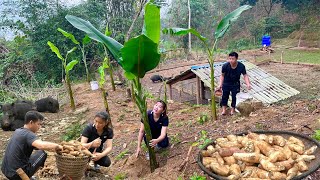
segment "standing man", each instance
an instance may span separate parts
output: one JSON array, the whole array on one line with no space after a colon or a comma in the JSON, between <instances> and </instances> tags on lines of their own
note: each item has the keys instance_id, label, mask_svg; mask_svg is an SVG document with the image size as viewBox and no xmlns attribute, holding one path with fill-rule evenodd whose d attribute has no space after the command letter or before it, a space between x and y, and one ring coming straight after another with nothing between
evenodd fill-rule
<instances>
[{"instance_id":1,"label":"standing man","mask_svg":"<svg viewBox=\"0 0 320 180\"><path fill-rule=\"evenodd\" d=\"M8 179L13 180L17 180L21 179L15 171L20 168L30 177L34 175L38 169L44 165L47 155L44 150L55 151L62 150L62 146L55 143L39 140L35 133L39 130L41 126L41 122L44 118L39 112L35 111L28 111L25 116L25 123L24 127L15 130L7 146L3 160L1 169L3 173ZM39 149L36 151L32 154L34 149Z\"/></svg>"},{"instance_id":2,"label":"standing man","mask_svg":"<svg viewBox=\"0 0 320 180\"><path fill-rule=\"evenodd\" d=\"M226 112L227 104L229 97L231 91L231 93L232 98L230 115L232 115L235 113L236 99L236 94L241 91L240 90L240 78L241 74L243 74L245 82L247 86L247 89L250 91L251 87L248 75L247 76L245 65L240 62L236 61L238 60L238 54L235 52L233 52L229 54L228 61L222 67L222 73L220 77L219 87L218 85L217 89L223 91L221 103L222 109L221 115L226 115Z\"/></svg>"}]
</instances>

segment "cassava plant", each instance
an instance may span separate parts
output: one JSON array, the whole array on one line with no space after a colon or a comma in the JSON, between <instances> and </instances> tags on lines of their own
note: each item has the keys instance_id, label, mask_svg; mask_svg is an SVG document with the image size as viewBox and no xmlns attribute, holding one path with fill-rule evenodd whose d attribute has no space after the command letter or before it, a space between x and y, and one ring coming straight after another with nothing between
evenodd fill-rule
<instances>
[{"instance_id":1,"label":"cassava plant","mask_svg":"<svg viewBox=\"0 0 320 180\"><path fill-rule=\"evenodd\" d=\"M108 104L107 97L107 92L106 92L104 87L105 83L105 69L108 69L109 67L108 63L108 59L109 58L105 57L102 65L100 67L99 65L98 71L100 76L99 85L102 95L102 97L104 101L105 108L109 115L110 115Z\"/></svg>"},{"instance_id":2,"label":"cassava plant","mask_svg":"<svg viewBox=\"0 0 320 180\"><path fill-rule=\"evenodd\" d=\"M214 35L214 40L212 48L210 48L210 44L208 41L208 39L201 35L200 34L199 32L194 29L190 28L191 29L177 28L166 28L161 31L165 34L176 35L185 35L190 33L194 35L199 38L204 45L205 46L208 57L208 61L210 68L211 74L210 72L211 84L211 117L214 121L215 120L217 119L216 106L214 90L215 87L214 82L214 56L217 52L217 47L219 40L223 37L230 27L232 23L233 22L238 19L242 12L251 8L251 6L247 5L245 5L238 8L232 12L226 15L219 23L215 30Z\"/></svg>"},{"instance_id":3,"label":"cassava plant","mask_svg":"<svg viewBox=\"0 0 320 180\"><path fill-rule=\"evenodd\" d=\"M65 57L64 57L61 55L59 50L52 42L48 41L47 43L52 51L53 51L60 60L62 60L63 67L65 74L65 81L67 85L69 95L70 99L70 103L72 110L75 110L75 104L73 96L73 94L71 86L70 78L69 73L78 62L77 60L72 60L71 62L67 63L67 61L68 55L77 49L76 47L73 47L71 50L67 51L67 53Z\"/></svg>"},{"instance_id":4,"label":"cassava plant","mask_svg":"<svg viewBox=\"0 0 320 180\"><path fill-rule=\"evenodd\" d=\"M160 30L160 7L154 4L150 0L145 7L144 26L141 35L130 39L123 45L112 38L102 33L98 30L89 22L75 16L67 15L66 18L73 26L87 33L90 38L102 43L106 46L111 55L115 58L123 69L124 69L126 78L133 81L134 91L134 99L139 109L144 126L147 142L150 142L151 138L151 130L148 122L146 97L142 89L143 89L141 84L140 79L144 77L147 72L155 68L159 64L160 58L159 48ZM147 144L150 157L150 167L152 173L158 166L154 150Z\"/></svg>"},{"instance_id":5,"label":"cassava plant","mask_svg":"<svg viewBox=\"0 0 320 180\"><path fill-rule=\"evenodd\" d=\"M85 36L82 40L82 43L81 43L75 39L74 35L63 30L64 29L58 28L57 30L61 33L67 38L71 40L74 44L78 45L78 46L82 53L82 60L85 66L86 74L86 79L88 83L90 82L90 78L88 69L87 65L86 58L85 46L89 44L91 41L91 40L86 34Z\"/></svg>"}]
</instances>

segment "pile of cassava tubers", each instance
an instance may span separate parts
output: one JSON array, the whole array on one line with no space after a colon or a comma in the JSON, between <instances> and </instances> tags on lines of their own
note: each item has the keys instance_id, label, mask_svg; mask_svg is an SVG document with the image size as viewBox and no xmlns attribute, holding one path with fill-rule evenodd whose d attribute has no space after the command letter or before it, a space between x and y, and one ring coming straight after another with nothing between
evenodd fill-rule
<instances>
[{"instance_id":1,"label":"pile of cassava tubers","mask_svg":"<svg viewBox=\"0 0 320 180\"><path fill-rule=\"evenodd\" d=\"M201 150L202 158L202 162L205 167L218 175L226 177L232 180L248 179L252 180L257 179L288 180L301 174L309 169L307 163L315 159L315 155L313 155L317 148L317 145L305 150L305 144L299 139L292 136L287 139L279 135L256 134L251 132L244 136L229 135L224 138L217 138L215 142L215 146L209 145L206 150Z\"/></svg>"},{"instance_id":2,"label":"pile of cassava tubers","mask_svg":"<svg viewBox=\"0 0 320 180\"><path fill-rule=\"evenodd\" d=\"M57 150L57 154L64 156L75 158L73 157L83 157L88 156L86 157L91 157L93 156L91 152L89 150L82 146L81 142L73 140L66 142L64 141L59 144L64 148L62 150L58 151Z\"/></svg>"}]
</instances>

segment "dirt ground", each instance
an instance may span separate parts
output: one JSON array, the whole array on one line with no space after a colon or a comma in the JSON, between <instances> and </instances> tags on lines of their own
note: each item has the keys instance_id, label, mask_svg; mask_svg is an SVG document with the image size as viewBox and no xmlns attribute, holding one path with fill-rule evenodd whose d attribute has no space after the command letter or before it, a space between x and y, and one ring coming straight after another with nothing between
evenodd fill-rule
<instances>
[{"instance_id":1,"label":"dirt ground","mask_svg":"<svg viewBox=\"0 0 320 180\"><path fill-rule=\"evenodd\" d=\"M191 152L191 156L189 162L183 170L179 171L179 167L185 158L189 148L192 143L199 141L200 137L200 131L203 130L208 133L207 137L212 139L234 133L252 130L287 130L310 136L315 130L320 128L320 84L318 78L320 75L320 68L307 66L272 63L267 63L259 66L302 93L287 100L263 108L253 113L248 117L234 116L219 117L216 122L208 121L201 125L198 120L201 114L210 115L210 111L209 106L205 105L196 106L185 102L179 102L179 98L169 102L168 106L170 123L168 133L171 143L171 147L164 151L157 153L157 158L160 166L154 173L150 173L148 161L142 156L138 158L133 157L136 149L138 130L140 122L140 115L134 103L127 101L125 88L120 86L114 91L108 88L108 99L114 131L113 151L109 156L112 161L111 167L101 169L102 173L90 172L85 179L176 179L180 177L184 179L188 179L194 174L203 175L210 179L210 177L204 174L197 164L198 147L194 147ZM66 128L77 122L85 124L93 119L95 113L103 109L103 102L99 91L92 91L87 83L79 84L73 86L77 108L77 112L72 112L67 104L63 105L59 113L53 114L47 113L43 113L47 119L40 131L39 135L41 139L61 143L61 136L66 132ZM178 61L174 63L161 66L161 69L157 69L147 75L142 81L150 95L151 99L148 99L148 107L152 108L153 104L159 96L159 89L162 88L163 83L151 83L150 76L157 73L167 77L177 75L183 71L187 70L193 64L201 64L206 62L193 61L185 62ZM45 166L53 170L49 173L44 173L41 169L37 174L38 179L58 179L58 172L56 168L54 154L49 152L49 156ZM0 159L2 159L6 145L12 133L0 130ZM320 179L320 170L305 179L312 180ZM5 178L0 174L0 180Z\"/></svg>"}]
</instances>

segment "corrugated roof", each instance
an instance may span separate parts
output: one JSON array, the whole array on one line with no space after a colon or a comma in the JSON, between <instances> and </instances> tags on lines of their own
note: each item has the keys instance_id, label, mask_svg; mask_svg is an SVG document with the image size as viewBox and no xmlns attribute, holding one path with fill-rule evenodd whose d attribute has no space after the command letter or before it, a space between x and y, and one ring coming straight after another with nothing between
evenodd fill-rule
<instances>
[{"instance_id":1,"label":"corrugated roof","mask_svg":"<svg viewBox=\"0 0 320 180\"><path fill-rule=\"evenodd\" d=\"M251 83L252 89L247 92L251 97L264 103L269 104L288 98L295 95L299 94L300 92L286 84L262 69L255 65L247 61L243 60L238 60L246 66L247 73L249 77ZM210 69L209 65L204 65L200 66L192 66L191 71L199 77L203 81L206 86L211 87L210 76ZM215 81L215 85L218 84L221 73L222 65L226 62L222 62L218 63L214 63L215 72L214 73ZM240 81L242 91L246 91L246 86L242 75ZM176 78L172 79L173 80Z\"/></svg>"}]
</instances>

